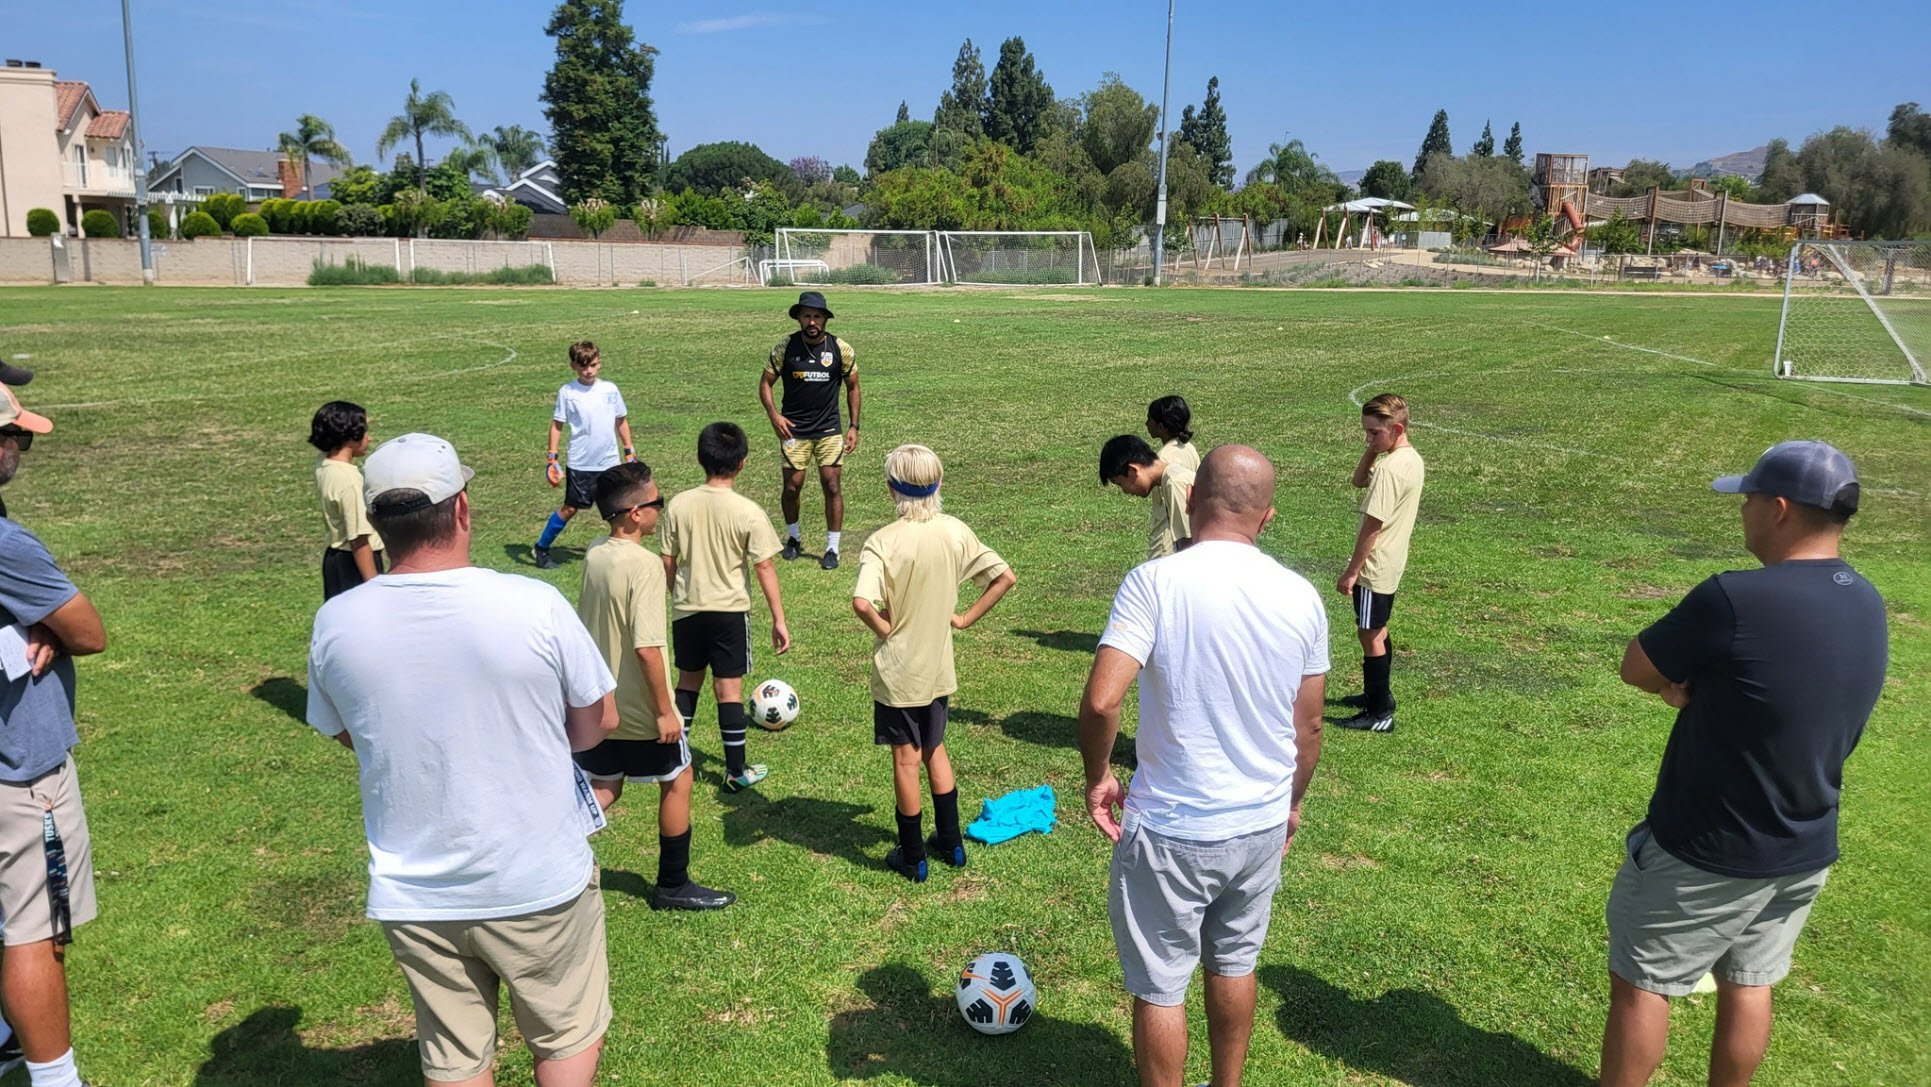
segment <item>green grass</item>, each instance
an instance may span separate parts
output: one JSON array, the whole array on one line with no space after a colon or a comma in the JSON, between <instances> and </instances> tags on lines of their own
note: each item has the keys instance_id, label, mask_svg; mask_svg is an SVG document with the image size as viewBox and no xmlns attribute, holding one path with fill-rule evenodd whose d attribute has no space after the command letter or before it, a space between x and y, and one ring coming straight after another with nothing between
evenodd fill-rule
<instances>
[{"instance_id":1,"label":"green grass","mask_svg":"<svg viewBox=\"0 0 1931 1087\"><path fill-rule=\"evenodd\" d=\"M694 875L743 897L722 915L657 915L641 898L655 865L654 796L634 789L594 844L605 872L616 1016L605 1065L610 1084L1128 1084L1129 1012L1105 919L1106 844L1081 813L1072 714L1112 592L1144 548L1145 505L1096 485L1093 460L1104 437L1137 429L1152 397L1183 392L1203 445L1249 441L1280 465L1279 514L1263 545L1319 585L1331 585L1353 541L1358 423L1349 393L1400 390L1414 403L1430 480L1398 613L1400 729L1390 737L1331 731L1275 907L1249 1075L1253 1084L1581 1085L1593 1076L1606 999L1604 903L1626 828L1642 816L1671 715L1614 677L1624 640L1711 571L1747 565L1734 506L1706 485L1785 437L1827 437L1853 454L1870 490L1847 547L1892 608L1891 680L1845 782L1843 852L1782 987L1766 1086L1931 1082L1931 838L1924 833L1931 564L1925 550L1931 401L1925 390L1780 383L1769 378L1775 299L1560 294L1112 291L845 293L833 300L865 374L865 443L848 468L847 566L833 575L801 561L780 568L797 649L756 669L794 683L806 707L798 727L751 741L773 776L754 794L721 795L711 702L700 708ZM320 543L305 435L315 405L338 396L370 406L378 438L420 428L448 436L475 467L476 562L532 574L527 549L558 494L540 482L547 413L573 340L593 338L629 402L638 446L671 491L696 485L695 432L713 418L737 419L756 439L743 491L776 511L777 458L754 398L756 370L787 327L785 292L214 290L0 290L0 338L42 372L27 401L57 421L5 493L14 517L40 532L109 621L110 652L81 663L81 748L103 914L70 949L77 1045L89 1078L116 1085L413 1084L409 998L376 926L361 917L366 863L353 758L299 721ZM947 506L1016 565L1019 588L960 641L952 745L964 803L1049 781L1060 793L1060 829L972 852L972 867L910 887L881 866L892 828L888 757L870 744L866 636L847 607L859 544L890 516L879 459L913 439L947 458ZM957 1019L949 978L974 952L1016 950L1039 979L1042 1015L1014 1037L983 1039ZM1680 1001L1661 1084L1701 1084L1714 1004ZM557 545L565 568L545 576L574 597L591 525L580 520ZM1331 596L1338 695L1358 681L1342 600ZM1190 1083L1207 1078L1196 987ZM529 1084L528 1056L506 1047L502 1083ZM807 495L808 545L823 542L820 501Z\"/></svg>"}]
</instances>

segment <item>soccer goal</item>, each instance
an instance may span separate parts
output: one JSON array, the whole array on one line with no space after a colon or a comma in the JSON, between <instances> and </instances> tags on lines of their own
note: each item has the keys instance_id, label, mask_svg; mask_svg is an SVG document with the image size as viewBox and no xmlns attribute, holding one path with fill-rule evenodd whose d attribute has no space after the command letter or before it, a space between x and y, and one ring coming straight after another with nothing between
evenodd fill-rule
<instances>
[{"instance_id":1,"label":"soccer goal","mask_svg":"<svg viewBox=\"0 0 1931 1087\"><path fill-rule=\"evenodd\" d=\"M932 232L903 230L853 230L780 227L774 236L775 259L760 264L764 285L858 286L863 285L928 285L942 282L936 241Z\"/></svg>"},{"instance_id":2,"label":"soccer goal","mask_svg":"<svg viewBox=\"0 0 1931 1087\"><path fill-rule=\"evenodd\" d=\"M1083 231L937 231L946 277L950 282L965 285L1098 285L1102 279L1091 234Z\"/></svg>"},{"instance_id":3,"label":"soccer goal","mask_svg":"<svg viewBox=\"0 0 1931 1087\"><path fill-rule=\"evenodd\" d=\"M1809 380L1875 383L1927 383L1926 366L1931 364L1931 243L1816 240L1794 244L1785 269L1785 289L1775 357L1775 372L1780 377Z\"/></svg>"}]
</instances>

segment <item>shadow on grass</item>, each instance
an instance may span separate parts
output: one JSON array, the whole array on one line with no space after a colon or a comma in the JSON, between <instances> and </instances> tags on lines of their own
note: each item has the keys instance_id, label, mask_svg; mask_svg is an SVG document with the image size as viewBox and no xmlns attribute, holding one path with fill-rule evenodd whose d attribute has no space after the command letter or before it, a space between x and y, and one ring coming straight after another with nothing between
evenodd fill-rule
<instances>
[{"instance_id":1,"label":"shadow on grass","mask_svg":"<svg viewBox=\"0 0 1931 1087\"><path fill-rule=\"evenodd\" d=\"M961 1017L948 983L935 987L915 968L896 964L872 968L857 979L868 1005L833 1015L826 1050L828 1069L840 1080L892 1076L929 1087L982 1087L986 1084L1130 1084L1136 1075L1127 1045L1110 1031L1098 1025L1069 1023L1038 1013L1010 1038L987 1038L976 1033Z\"/></svg>"},{"instance_id":2,"label":"shadow on grass","mask_svg":"<svg viewBox=\"0 0 1931 1087\"><path fill-rule=\"evenodd\" d=\"M636 872L605 867L600 870L600 888L606 892L615 892L646 901L650 900L654 892L654 886Z\"/></svg>"},{"instance_id":3,"label":"shadow on grass","mask_svg":"<svg viewBox=\"0 0 1931 1087\"><path fill-rule=\"evenodd\" d=\"M1278 1019L1281 1032L1312 1051L1334 1058L1354 1069L1420 1087L1490 1087L1497 1084L1534 1084L1540 1087L1590 1087L1595 1082L1580 1070L1548 1055L1514 1035L1484 1030L1464 1022L1458 1010L1439 996L1412 989L1395 989L1370 999L1358 999L1308 971L1292 967L1269 966L1261 970L1262 983L1280 996Z\"/></svg>"},{"instance_id":4,"label":"shadow on grass","mask_svg":"<svg viewBox=\"0 0 1931 1087\"><path fill-rule=\"evenodd\" d=\"M532 545L513 543L503 545L504 554L516 566L534 568L535 564ZM559 563L566 563L572 561L581 561L585 553L585 547L568 547L558 546L551 549L551 557Z\"/></svg>"},{"instance_id":5,"label":"shadow on grass","mask_svg":"<svg viewBox=\"0 0 1931 1087\"><path fill-rule=\"evenodd\" d=\"M770 837L802 848L814 854L835 856L863 869L881 867L885 849L896 839L883 828L860 821L877 810L871 806L796 796L771 799L754 789L737 792L720 792L719 800L725 809L723 817L725 840L729 846L748 846Z\"/></svg>"},{"instance_id":6,"label":"shadow on grass","mask_svg":"<svg viewBox=\"0 0 1931 1087\"><path fill-rule=\"evenodd\" d=\"M1013 635L1030 639L1043 648L1093 655L1097 652L1099 638L1096 633L1062 630L1050 632L1024 629L1013 629L1008 632Z\"/></svg>"},{"instance_id":7,"label":"shadow on grass","mask_svg":"<svg viewBox=\"0 0 1931 1087\"><path fill-rule=\"evenodd\" d=\"M994 724L1010 738L1037 745L1062 748L1077 752L1079 743L1077 718L1068 715L1033 711L1022 711L997 720L978 710L954 709L949 712L950 719L969 724ZM1116 766L1130 770L1138 767L1133 738L1121 732L1116 738L1110 761Z\"/></svg>"},{"instance_id":8,"label":"shadow on grass","mask_svg":"<svg viewBox=\"0 0 1931 1087\"><path fill-rule=\"evenodd\" d=\"M307 689L302 683L290 677L278 676L265 679L249 691L256 698L278 709L297 723L306 723Z\"/></svg>"},{"instance_id":9,"label":"shadow on grass","mask_svg":"<svg viewBox=\"0 0 1931 1087\"><path fill-rule=\"evenodd\" d=\"M411 1039L388 1039L342 1048L324 1048L307 1046L296 1030L302 1014L300 1007L275 1006L261 1008L236 1025L221 1031L210 1043L210 1058L198 1068L193 1087L250 1087L278 1083L369 1085L373 1087L411 1087L422 1082L417 1044Z\"/></svg>"}]
</instances>

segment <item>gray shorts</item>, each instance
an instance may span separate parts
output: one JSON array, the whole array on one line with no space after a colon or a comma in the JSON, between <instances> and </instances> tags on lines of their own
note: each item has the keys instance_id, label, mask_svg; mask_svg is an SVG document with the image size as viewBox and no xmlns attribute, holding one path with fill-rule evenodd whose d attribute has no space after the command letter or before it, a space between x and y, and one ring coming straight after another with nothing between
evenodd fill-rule
<instances>
[{"instance_id":1,"label":"gray shorts","mask_svg":"<svg viewBox=\"0 0 1931 1087\"><path fill-rule=\"evenodd\" d=\"M1737 986L1769 986L1788 974L1792 950L1817 895L1825 883L1828 869L1771 878L1740 878L1711 873L1674 857L1653 840L1646 822L1638 824L1627 836L1625 860L1614 881L1607 905L1610 971L1639 988L1666 996L1687 996L1706 972Z\"/></svg>"},{"instance_id":2,"label":"gray shorts","mask_svg":"<svg viewBox=\"0 0 1931 1087\"><path fill-rule=\"evenodd\" d=\"M1209 973L1236 978L1252 973L1269 927L1272 899L1279 885L1286 824L1232 839L1205 842L1160 836L1129 819L1113 852L1109 880L1109 916L1128 992L1152 1005L1169 1006L1183 1004L1195 967L1203 963Z\"/></svg>"}]
</instances>

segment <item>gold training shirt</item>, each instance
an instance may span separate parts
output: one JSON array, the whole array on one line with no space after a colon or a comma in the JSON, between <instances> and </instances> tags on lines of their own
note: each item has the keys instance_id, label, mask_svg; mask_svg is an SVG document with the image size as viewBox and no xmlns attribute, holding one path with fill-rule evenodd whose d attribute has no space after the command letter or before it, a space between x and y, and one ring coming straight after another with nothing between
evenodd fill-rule
<instances>
[{"instance_id":1,"label":"gold training shirt","mask_svg":"<svg viewBox=\"0 0 1931 1087\"><path fill-rule=\"evenodd\" d=\"M1170 439L1165 441L1156 453L1158 459L1171 465L1179 465L1197 473L1201 460L1198 450L1191 442L1184 442Z\"/></svg>"},{"instance_id":2,"label":"gold training shirt","mask_svg":"<svg viewBox=\"0 0 1931 1087\"><path fill-rule=\"evenodd\" d=\"M324 457L318 459L314 474L319 506L324 518L328 547L340 550L350 550L355 539L366 535L373 550L382 551L385 546L370 524L366 513L363 475L351 462L332 460Z\"/></svg>"},{"instance_id":3,"label":"gold training shirt","mask_svg":"<svg viewBox=\"0 0 1931 1087\"><path fill-rule=\"evenodd\" d=\"M677 568L671 595L673 620L700 612L748 612L750 607L748 568L776 556L782 546L763 509L731 488L705 485L685 491L671 498L664 511L659 533L663 554L676 558Z\"/></svg>"},{"instance_id":4,"label":"gold training shirt","mask_svg":"<svg viewBox=\"0 0 1931 1087\"><path fill-rule=\"evenodd\" d=\"M957 690L952 645L954 631L950 622L957 608L959 583L969 580L982 589L1009 566L998 554L982 544L970 528L955 517L941 514L928 521L897 520L872 534L862 549L854 597L864 599L890 618L892 635L875 639L871 688L874 701L893 707L924 706Z\"/></svg>"},{"instance_id":5,"label":"gold training shirt","mask_svg":"<svg viewBox=\"0 0 1931 1087\"><path fill-rule=\"evenodd\" d=\"M1395 594L1404 571L1424 481L1424 461L1413 448L1404 446L1387 453L1374 468L1359 512L1375 518L1382 524L1363 567L1359 581L1375 593Z\"/></svg>"},{"instance_id":6,"label":"gold training shirt","mask_svg":"<svg viewBox=\"0 0 1931 1087\"><path fill-rule=\"evenodd\" d=\"M1174 553L1179 540L1190 538L1191 532L1187 511L1188 498L1195 479L1194 470L1169 462L1160 480L1149 493L1150 511L1149 560Z\"/></svg>"},{"instance_id":7,"label":"gold training shirt","mask_svg":"<svg viewBox=\"0 0 1931 1087\"><path fill-rule=\"evenodd\" d=\"M606 536L586 549L578 615L616 679L615 700L619 724L608 738L626 740L655 740L658 736L656 703L645 686L642 662L636 650L667 645L664 568L659 556L636 542ZM672 689L668 651L661 675L651 677L666 693Z\"/></svg>"}]
</instances>

